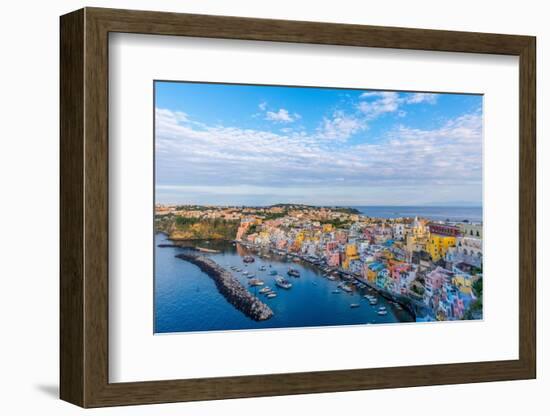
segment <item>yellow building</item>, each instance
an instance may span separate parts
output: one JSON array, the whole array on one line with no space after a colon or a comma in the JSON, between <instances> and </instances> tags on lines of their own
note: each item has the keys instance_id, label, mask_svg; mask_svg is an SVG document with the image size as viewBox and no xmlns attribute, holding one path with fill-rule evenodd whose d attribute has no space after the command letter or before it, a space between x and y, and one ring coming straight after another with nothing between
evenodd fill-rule
<instances>
[{"instance_id":1,"label":"yellow building","mask_svg":"<svg viewBox=\"0 0 550 416\"><path fill-rule=\"evenodd\" d=\"M431 256L433 261L435 262L444 257L450 247L454 247L456 244L456 237L454 236L443 235L432 233L430 233L427 246L427 251Z\"/></svg>"},{"instance_id":2,"label":"yellow building","mask_svg":"<svg viewBox=\"0 0 550 416\"><path fill-rule=\"evenodd\" d=\"M333 225L331 224L324 224L323 227L323 232L328 233L328 232L332 232L333 230Z\"/></svg>"},{"instance_id":3,"label":"yellow building","mask_svg":"<svg viewBox=\"0 0 550 416\"><path fill-rule=\"evenodd\" d=\"M345 252L345 258L342 263L342 265L343 269L347 270L351 261L359 259L359 255L357 250L357 246L354 244L346 244L344 254Z\"/></svg>"},{"instance_id":4,"label":"yellow building","mask_svg":"<svg viewBox=\"0 0 550 416\"><path fill-rule=\"evenodd\" d=\"M347 244L345 247L345 251L346 259L352 260L356 260L359 259L358 251L357 250L357 246L354 244Z\"/></svg>"},{"instance_id":5,"label":"yellow building","mask_svg":"<svg viewBox=\"0 0 550 416\"><path fill-rule=\"evenodd\" d=\"M471 295L472 293L472 279L463 275L455 275L452 280L453 285L459 288L459 290L463 293L467 295Z\"/></svg>"},{"instance_id":6,"label":"yellow building","mask_svg":"<svg viewBox=\"0 0 550 416\"><path fill-rule=\"evenodd\" d=\"M346 258L342 261L342 267L345 271L346 270L349 268L349 260L350 259Z\"/></svg>"},{"instance_id":7,"label":"yellow building","mask_svg":"<svg viewBox=\"0 0 550 416\"><path fill-rule=\"evenodd\" d=\"M367 270L367 277L369 282L376 282L377 272L369 268Z\"/></svg>"}]
</instances>

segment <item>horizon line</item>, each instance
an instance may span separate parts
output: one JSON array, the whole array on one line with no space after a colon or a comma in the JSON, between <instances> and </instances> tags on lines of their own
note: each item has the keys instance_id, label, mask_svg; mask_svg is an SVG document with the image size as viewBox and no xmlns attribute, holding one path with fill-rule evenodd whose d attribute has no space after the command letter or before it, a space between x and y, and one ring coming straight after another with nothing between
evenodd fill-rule
<instances>
[{"instance_id":1,"label":"horizon line","mask_svg":"<svg viewBox=\"0 0 550 416\"><path fill-rule=\"evenodd\" d=\"M448 205L430 204L411 205L395 204L381 205L383 204L362 204L358 205L346 204L318 204L296 203L284 203L262 204L227 204L219 203L215 204L193 203L171 202L155 202L155 205L159 204L164 205L202 206L210 206L214 207L218 206L229 207L271 207L281 205L306 206L325 208L335 207L335 208L358 207L412 207L435 208L483 208L483 205L455 204Z\"/></svg>"}]
</instances>

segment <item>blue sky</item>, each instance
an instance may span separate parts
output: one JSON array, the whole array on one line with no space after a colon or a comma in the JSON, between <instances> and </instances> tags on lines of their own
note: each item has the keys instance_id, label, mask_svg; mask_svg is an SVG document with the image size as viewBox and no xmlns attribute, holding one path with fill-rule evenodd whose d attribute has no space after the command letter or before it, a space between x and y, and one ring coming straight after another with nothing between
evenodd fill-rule
<instances>
[{"instance_id":1,"label":"blue sky","mask_svg":"<svg viewBox=\"0 0 550 416\"><path fill-rule=\"evenodd\" d=\"M464 205L481 206L482 192L482 95L444 94L342 89L193 83L156 81L155 86L155 132L156 202L173 203L236 205L265 205L291 202L318 205Z\"/></svg>"}]
</instances>

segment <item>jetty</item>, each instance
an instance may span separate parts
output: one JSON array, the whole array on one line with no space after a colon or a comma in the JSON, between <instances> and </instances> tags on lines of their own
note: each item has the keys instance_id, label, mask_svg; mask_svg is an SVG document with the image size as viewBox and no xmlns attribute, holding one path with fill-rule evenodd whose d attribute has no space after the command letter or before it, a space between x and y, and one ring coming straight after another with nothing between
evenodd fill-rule
<instances>
[{"instance_id":1,"label":"jetty","mask_svg":"<svg viewBox=\"0 0 550 416\"><path fill-rule=\"evenodd\" d=\"M210 253L218 253L222 252L219 250L212 249L200 247L196 246L198 247L195 247L197 251L201 252Z\"/></svg>"},{"instance_id":2,"label":"jetty","mask_svg":"<svg viewBox=\"0 0 550 416\"><path fill-rule=\"evenodd\" d=\"M208 257L192 253L180 253L176 257L189 262L197 266L210 277L213 279L219 292L225 297L227 301L250 318L256 321L263 321L271 318L274 314L270 307L253 295L229 272Z\"/></svg>"}]
</instances>

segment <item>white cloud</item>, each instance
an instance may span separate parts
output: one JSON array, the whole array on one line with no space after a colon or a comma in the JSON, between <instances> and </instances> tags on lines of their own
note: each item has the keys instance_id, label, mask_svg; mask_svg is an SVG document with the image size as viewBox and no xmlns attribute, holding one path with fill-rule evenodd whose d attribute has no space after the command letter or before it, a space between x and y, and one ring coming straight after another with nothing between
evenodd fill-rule
<instances>
[{"instance_id":1,"label":"white cloud","mask_svg":"<svg viewBox=\"0 0 550 416\"><path fill-rule=\"evenodd\" d=\"M359 98L363 100L369 99L369 101L361 101L357 106L358 110L365 115L367 119L372 120L386 113L391 113L398 112L398 116L402 117L407 114L401 110L402 105L424 103L431 104L435 104L437 100L437 94L429 93L404 93L400 94L396 92L381 91L379 92L365 92L361 94Z\"/></svg>"},{"instance_id":2,"label":"white cloud","mask_svg":"<svg viewBox=\"0 0 550 416\"><path fill-rule=\"evenodd\" d=\"M431 104L435 104L437 101L437 94L431 93L414 93L412 94L408 94L405 99L405 103L410 104L427 103Z\"/></svg>"},{"instance_id":3,"label":"white cloud","mask_svg":"<svg viewBox=\"0 0 550 416\"><path fill-rule=\"evenodd\" d=\"M267 111L265 115L265 119L270 121L286 123L290 123L295 121L301 117L298 113L290 114L288 110L282 108L275 112Z\"/></svg>"},{"instance_id":4,"label":"white cloud","mask_svg":"<svg viewBox=\"0 0 550 416\"><path fill-rule=\"evenodd\" d=\"M332 118L324 118L322 123L316 132L318 132L317 137L325 139L341 140L345 140L347 139L357 132L366 128L366 124L355 117L347 115L341 111L338 111L334 113Z\"/></svg>"},{"instance_id":5,"label":"white cloud","mask_svg":"<svg viewBox=\"0 0 550 416\"><path fill-rule=\"evenodd\" d=\"M188 118L182 118L170 110L156 109L156 160L157 186L181 186L181 192L174 189L170 195L193 199L197 192L185 194L185 187L197 187L212 195L210 201L214 203L217 190L222 186L225 193L235 192L234 202L247 196L242 187L260 188L257 198L268 198L271 188L279 201L284 200L283 195L291 199L300 194L304 201L322 194L340 198L342 204L347 194L358 200L365 195L377 195L378 203L384 203L384 197L389 201L397 195L401 198L430 197L429 201L437 201L441 195L449 195L455 200L476 199L481 191L481 176L482 118L479 112L469 114L450 120L431 130L411 128L405 125L398 126L376 140L353 144L342 139L366 127L361 121L337 111L332 118L324 120L320 128L312 134L290 130L275 132L223 126L204 125Z\"/></svg>"},{"instance_id":6,"label":"white cloud","mask_svg":"<svg viewBox=\"0 0 550 416\"><path fill-rule=\"evenodd\" d=\"M267 102L263 101L265 102L261 102L258 106L258 107L261 111L265 111L267 108Z\"/></svg>"},{"instance_id":7,"label":"white cloud","mask_svg":"<svg viewBox=\"0 0 550 416\"><path fill-rule=\"evenodd\" d=\"M369 119L373 119L385 113L390 113L398 110L400 103L399 93L394 92L368 92L361 94L360 98L376 98L372 101L363 101L358 104L358 109Z\"/></svg>"}]
</instances>

